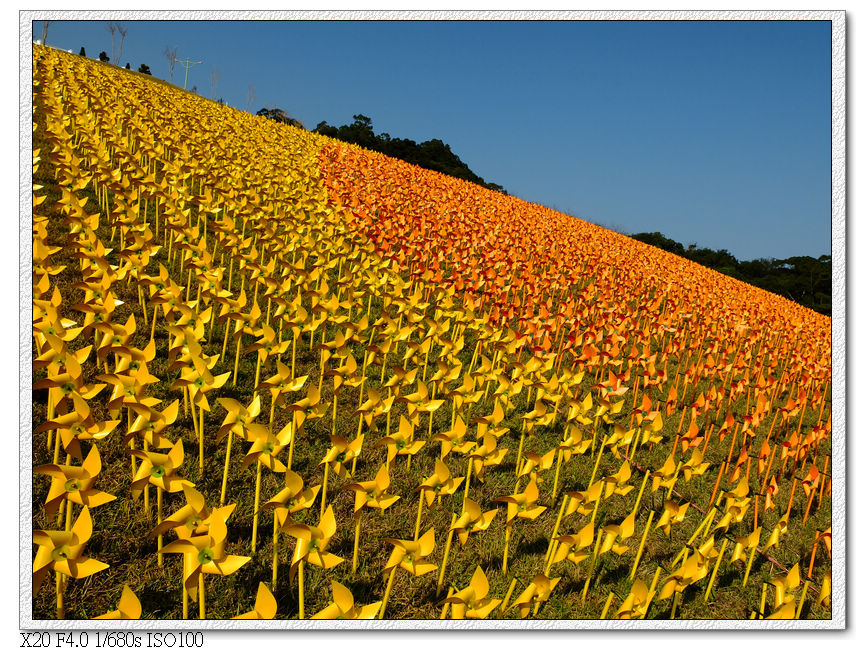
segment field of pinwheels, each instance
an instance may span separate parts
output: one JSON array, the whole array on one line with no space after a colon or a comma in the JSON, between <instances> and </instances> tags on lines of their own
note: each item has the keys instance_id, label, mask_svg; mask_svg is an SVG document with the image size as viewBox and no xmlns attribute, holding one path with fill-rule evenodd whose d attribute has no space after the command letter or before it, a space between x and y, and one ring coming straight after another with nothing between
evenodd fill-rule
<instances>
[{"instance_id":1,"label":"field of pinwheels","mask_svg":"<svg viewBox=\"0 0 865 650\"><path fill-rule=\"evenodd\" d=\"M830 319L624 236L524 201L220 105L127 71L44 47L33 46L33 618L95 618L694 619L831 618L831 360Z\"/></svg>"}]
</instances>

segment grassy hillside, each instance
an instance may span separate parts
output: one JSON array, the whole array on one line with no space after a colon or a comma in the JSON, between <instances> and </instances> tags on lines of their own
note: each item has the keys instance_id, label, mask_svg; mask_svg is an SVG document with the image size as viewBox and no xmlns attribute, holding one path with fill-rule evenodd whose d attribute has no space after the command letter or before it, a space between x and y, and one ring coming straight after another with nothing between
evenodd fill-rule
<instances>
[{"instance_id":1,"label":"grassy hillside","mask_svg":"<svg viewBox=\"0 0 865 650\"><path fill-rule=\"evenodd\" d=\"M589 619L637 616L682 620L780 615L815 619L832 615L821 589L831 570L831 358L829 318L662 251L548 209L328 138L231 109L86 59L38 47L34 49L33 438L34 618L89 618L114 610L127 584L147 619L198 617L225 618L251 611L260 592L263 613L291 619L335 612L332 580L351 591L357 611L338 595L342 616L383 612L385 617L439 620L441 616ZM486 516L467 528L474 502Z\"/></svg>"}]
</instances>

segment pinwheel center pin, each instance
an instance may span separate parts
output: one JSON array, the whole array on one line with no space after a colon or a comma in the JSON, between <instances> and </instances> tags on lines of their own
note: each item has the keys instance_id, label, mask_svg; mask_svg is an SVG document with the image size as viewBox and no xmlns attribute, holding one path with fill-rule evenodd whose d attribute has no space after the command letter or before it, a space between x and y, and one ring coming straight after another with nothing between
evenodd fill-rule
<instances>
[{"instance_id":1,"label":"pinwheel center pin","mask_svg":"<svg viewBox=\"0 0 865 650\"><path fill-rule=\"evenodd\" d=\"M71 555L71 551L67 545L63 545L52 550L52 559L55 561L60 561L67 560Z\"/></svg>"},{"instance_id":2,"label":"pinwheel center pin","mask_svg":"<svg viewBox=\"0 0 865 650\"><path fill-rule=\"evenodd\" d=\"M200 388L204 386L205 382L204 382L203 378L199 378L195 380L194 384L198 387Z\"/></svg>"},{"instance_id":3,"label":"pinwheel center pin","mask_svg":"<svg viewBox=\"0 0 865 650\"><path fill-rule=\"evenodd\" d=\"M78 492L81 488L81 482L77 479L68 479L64 485L64 489L68 492Z\"/></svg>"},{"instance_id":4,"label":"pinwheel center pin","mask_svg":"<svg viewBox=\"0 0 865 650\"><path fill-rule=\"evenodd\" d=\"M197 515L193 515L185 520L185 525L188 529L193 530L200 526L202 522L202 518Z\"/></svg>"},{"instance_id":5,"label":"pinwheel center pin","mask_svg":"<svg viewBox=\"0 0 865 650\"><path fill-rule=\"evenodd\" d=\"M80 434L84 432L84 427L80 423L76 423L71 427L71 431L76 434Z\"/></svg>"},{"instance_id":6,"label":"pinwheel center pin","mask_svg":"<svg viewBox=\"0 0 865 650\"><path fill-rule=\"evenodd\" d=\"M75 390L75 385L71 382L67 382L62 385L61 390L65 396L71 393Z\"/></svg>"},{"instance_id":7,"label":"pinwheel center pin","mask_svg":"<svg viewBox=\"0 0 865 650\"><path fill-rule=\"evenodd\" d=\"M336 460L338 462L342 462L346 459L346 455L345 452L342 452L337 455Z\"/></svg>"},{"instance_id":8,"label":"pinwheel center pin","mask_svg":"<svg viewBox=\"0 0 865 650\"><path fill-rule=\"evenodd\" d=\"M405 446L405 442L401 440L396 441L396 445L397 449L403 449Z\"/></svg>"},{"instance_id":9,"label":"pinwheel center pin","mask_svg":"<svg viewBox=\"0 0 865 650\"><path fill-rule=\"evenodd\" d=\"M266 442L262 445L262 449L263 453L268 454L272 454L274 450L274 446L272 442Z\"/></svg>"},{"instance_id":10,"label":"pinwheel center pin","mask_svg":"<svg viewBox=\"0 0 865 650\"><path fill-rule=\"evenodd\" d=\"M138 361L134 361L130 363L130 368L133 370L137 370L140 368L140 364Z\"/></svg>"},{"instance_id":11,"label":"pinwheel center pin","mask_svg":"<svg viewBox=\"0 0 865 650\"><path fill-rule=\"evenodd\" d=\"M155 478L161 478L165 475L166 471L164 467L160 465L156 465L151 468L150 474Z\"/></svg>"},{"instance_id":12,"label":"pinwheel center pin","mask_svg":"<svg viewBox=\"0 0 865 650\"><path fill-rule=\"evenodd\" d=\"M214 555L213 551L208 548L204 548L199 552L197 557L199 564L206 564L212 562Z\"/></svg>"}]
</instances>

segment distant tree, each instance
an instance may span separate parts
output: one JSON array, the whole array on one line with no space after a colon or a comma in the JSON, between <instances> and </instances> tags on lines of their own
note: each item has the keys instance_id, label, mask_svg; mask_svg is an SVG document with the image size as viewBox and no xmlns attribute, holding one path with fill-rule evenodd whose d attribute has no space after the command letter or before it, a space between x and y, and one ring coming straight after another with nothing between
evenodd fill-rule
<instances>
[{"instance_id":1,"label":"distant tree","mask_svg":"<svg viewBox=\"0 0 865 650\"><path fill-rule=\"evenodd\" d=\"M191 91L193 94L197 94L197 85L193 85L192 89L191 87Z\"/></svg>"},{"instance_id":2,"label":"distant tree","mask_svg":"<svg viewBox=\"0 0 865 650\"><path fill-rule=\"evenodd\" d=\"M170 80L173 84L173 77L176 58L177 52L177 46L165 46L164 54L168 61L169 65Z\"/></svg>"},{"instance_id":3,"label":"distant tree","mask_svg":"<svg viewBox=\"0 0 865 650\"><path fill-rule=\"evenodd\" d=\"M142 63L138 68L138 72L144 74L153 76L152 75L151 70L147 64Z\"/></svg>"},{"instance_id":4,"label":"distant tree","mask_svg":"<svg viewBox=\"0 0 865 650\"><path fill-rule=\"evenodd\" d=\"M79 52L79 56L86 57L86 52L84 47L82 46Z\"/></svg>"},{"instance_id":5,"label":"distant tree","mask_svg":"<svg viewBox=\"0 0 865 650\"><path fill-rule=\"evenodd\" d=\"M375 135L370 117L357 113L352 124L335 127L329 125L325 122L320 122L315 129L317 133L355 144L405 161L415 165L469 181L494 190L505 193L503 188L496 184L486 183L484 179L473 173L463 161L453 153L450 146L437 139L430 140L419 144L409 139L393 138L387 133Z\"/></svg>"},{"instance_id":6,"label":"distant tree","mask_svg":"<svg viewBox=\"0 0 865 650\"><path fill-rule=\"evenodd\" d=\"M99 60L103 62L109 62L110 58L109 57L105 51L101 51L99 55Z\"/></svg>"},{"instance_id":7,"label":"distant tree","mask_svg":"<svg viewBox=\"0 0 865 650\"><path fill-rule=\"evenodd\" d=\"M130 70L131 68L129 62L127 62L126 66L125 64L125 69Z\"/></svg>"},{"instance_id":8,"label":"distant tree","mask_svg":"<svg viewBox=\"0 0 865 650\"><path fill-rule=\"evenodd\" d=\"M256 112L256 116L260 116L278 122L287 124L301 128L303 128L302 123L298 120L289 116L283 109L277 108L267 108L265 107Z\"/></svg>"}]
</instances>

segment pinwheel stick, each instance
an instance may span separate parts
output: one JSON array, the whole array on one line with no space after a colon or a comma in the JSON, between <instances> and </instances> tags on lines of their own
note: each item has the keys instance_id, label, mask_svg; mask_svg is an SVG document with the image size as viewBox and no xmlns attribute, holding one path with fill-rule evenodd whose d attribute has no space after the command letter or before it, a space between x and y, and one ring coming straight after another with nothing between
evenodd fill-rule
<instances>
[{"instance_id":1,"label":"pinwheel stick","mask_svg":"<svg viewBox=\"0 0 865 650\"><path fill-rule=\"evenodd\" d=\"M224 505L226 494L229 464L231 453L231 447L233 439L233 431L229 430L227 437L226 454L225 458L223 475L221 488L220 501L220 508Z\"/></svg>"},{"instance_id":2,"label":"pinwheel stick","mask_svg":"<svg viewBox=\"0 0 865 650\"><path fill-rule=\"evenodd\" d=\"M261 462L256 462L256 479L254 499L254 510L252 530L251 549L253 553L255 552L257 536L258 518L258 513L260 497L261 473Z\"/></svg>"},{"instance_id":3,"label":"pinwheel stick","mask_svg":"<svg viewBox=\"0 0 865 650\"><path fill-rule=\"evenodd\" d=\"M598 534L596 537L593 549L591 561L586 579L581 596L581 600L584 604L586 598L589 586L590 585L596 563L602 535Z\"/></svg>"},{"instance_id":4,"label":"pinwheel stick","mask_svg":"<svg viewBox=\"0 0 865 650\"><path fill-rule=\"evenodd\" d=\"M301 620L305 618L304 611L304 573L303 573L305 561L301 559L298 564L298 583L299 605L299 610L298 619Z\"/></svg>"},{"instance_id":5,"label":"pinwheel stick","mask_svg":"<svg viewBox=\"0 0 865 650\"><path fill-rule=\"evenodd\" d=\"M65 575L56 572L55 584L56 592L56 616L59 621L65 618L64 592L66 586Z\"/></svg>"},{"instance_id":6,"label":"pinwheel stick","mask_svg":"<svg viewBox=\"0 0 865 650\"><path fill-rule=\"evenodd\" d=\"M516 586L517 582L517 578L515 576L511 581L508 589L498 608L502 616L507 609L507 604L511 597ZM449 593L450 596L450 590Z\"/></svg>"},{"instance_id":7,"label":"pinwheel stick","mask_svg":"<svg viewBox=\"0 0 865 650\"><path fill-rule=\"evenodd\" d=\"M163 491L161 487L157 486L157 525L161 525L162 521L162 507ZM164 560L162 551L163 543L163 535L159 533L157 540L157 551L158 565L161 569Z\"/></svg>"},{"instance_id":8,"label":"pinwheel stick","mask_svg":"<svg viewBox=\"0 0 865 650\"><path fill-rule=\"evenodd\" d=\"M450 603L446 601L448 597L449 598L453 595L454 591L454 587L449 587L446 599L443 606L442 611L440 615L440 620L444 620L447 618L447 614L450 607Z\"/></svg>"},{"instance_id":9,"label":"pinwheel stick","mask_svg":"<svg viewBox=\"0 0 865 650\"><path fill-rule=\"evenodd\" d=\"M801 592L799 601L797 606L795 618L799 620L806 596L808 591L809 581L805 580L803 584L803 587Z\"/></svg>"},{"instance_id":10,"label":"pinwheel stick","mask_svg":"<svg viewBox=\"0 0 865 650\"><path fill-rule=\"evenodd\" d=\"M606 618L609 608L612 602L613 597L615 595L613 591L610 591L607 598L603 609L600 617L602 620Z\"/></svg>"},{"instance_id":11,"label":"pinwheel stick","mask_svg":"<svg viewBox=\"0 0 865 650\"><path fill-rule=\"evenodd\" d=\"M361 520L363 510L358 510L355 516L356 521L355 524L355 530L352 563L352 576L356 572L358 560L359 539Z\"/></svg>"},{"instance_id":12,"label":"pinwheel stick","mask_svg":"<svg viewBox=\"0 0 865 650\"><path fill-rule=\"evenodd\" d=\"M419 530L421 522L424 499L424 495L422 490L419 494L419 502L416 520L413 540L417 541L419 534Z\"/></svg>"},{"instance_id":13,"label":"pinwheel stick","mask_svg":"<svg viewBox=\"0 0 865 650\"><path fill-rule=\"evenodd\" d=\"M323 517L326 506L327 490L327 484L328 482L330 463L325 461L324 466L324 474L321 493L322 493L320 516Z\"/></svg>"},{"instance_id":14,"label":"pinwheel stick","mask_svg":"<svg viewBox=\"0 0 865 650\"><path fill-rule=\"evenodd\" d=\"M763 583L761 598L760 606L758 614L759 618L764 618L765 605L768 583L766 582Z\"/></svg>"},{"instance_id":15,"label":"pinwheel stick","mask_svg":"<svg viewBox=\"0 0 865 650\"><path fill-rule=\"evenodd\" d=\"M394 579L396 574L397 566L391 568L385 591L382 602L381 608L378 617L380 620L384 618L384 614L388 601L391 590L393 586Z\"/></svg>"},{"instance_id":16,"label":"pinwheel stick","mask_svg":"<svg viewBox=\"0 0 865 650\"><path fill-rule=\"evenodd\" d=\"M272 580L271 587L272 591L276 591L277 578L278 574L278 554L279 528L278 519L276 509L274 509L273 516L273 528L272 535L273 545L272 572Z\"/></svg>"},{"instance_id":17,"label":"pinwheel stick","mask_svg":"<svg viewBox=\"0 0 865 650\"><path fill-rule=\"evenodd\" d=\"M710 595L719 567L724 556L728 540L727 538L724 538L721 548L710 578L704 597L704 602L708 602Z\"/></svg>"},{"instance_id":18,"label":"pinwheel stick","mask_svg":"<svg viewBox=\"0 0 865 650\"><path fill-rule=\"evenodd\" d=\"M203 475L204 467L204 445L203 440L204 418L204 414L205 412L203 406L199 406L200 418L198 430L199 454L199 468L200 476ZM193 415L194 413L194 404L193 406Z\"/></svg>"},{"instance_id":19,"label":"pinwheel stick","mask_svg":"<svg viewBox=\"0 0 865 650\"><path fill-rule=\"evenodd\" d=\"M551 498L555 500L557 495L559 478L563 459L563 453L560 448L557 453L557 457L556 468L554 476L554 481L551 494Z\"/></svg>"},{"instance_id":20,"label":"pinwheel stick","mask_svg":"<svg viewBox=\"0 0 865 650\"><path fill-rule=\"evenodd\" d=\"M676 611L678 607L679 603L681 599L681 591L676 591L674 595L673 602L670 615L670 620L675 619Z\"/></svg>"},{"instance_id":21,"label":"pinwheel stick","mask_svg":"<svg viewBox=\"0 0 865 650\"><path fill-rule=\"evenodd\" d=\"M291 470L292 468L293 453L295 442L297 436L297 432L296 415L297 411L292 411L291 428L291 435L289 447L289 454L287 464L287 470Z\"/></svg>"},{"instance_id":22,"label":"pinwheel stick","mask_svg":"<svg viewBox=\"0 0 865 650\"><path fill-rule=\"evenodd\" d=\"M188 609L188 602L189 600L184 578L186 574L188 560L185 552L182 556L183 568L181 577L182 597L182 616L185 621L189 616Z\"/></svg>"},{"instance_id":23,"label":"pinwheel stick","mask_svg":"<svg viewBox=\"0 0 865 650\"><path fill-rule=\"evenodd\" d=\"M654 510L650 511L648 519L642 535L631 571L629 575L629 580L633 581L635 577L637 568L638 568L639 564L647 537L655 512Z\"/></svg>"},{"instance_id":24,"label":"pinwheel stick","mask_svg":"<svg viewBox=\"0 0 865 650\"><path fill-rule=\"evenodd\" d=\"M750 572L757 548L756 544L752 549L750 554L742 584L743 587L746 586L747 582ZM762 604L761 606L761 613L762 611Z\"/></svg>"},{"instance_id":25,"label":"pinwheel stick","mask_svg":"<svg viewBox=\"0 0 865 650\"><path fill-rule=\"evenodd\" d=\"M204 582L204 573L200 572L198 577L199 607L199 619L203 621L206 617L205 585Z\"/></svg>"},{"instance_id":26,"label":"pinwheel stick","mask_svg":"<svg viewBox=\"0 0 865 650\"><path fill-rule=\"evenodd\" d=\"M507 524L505 531L505 539L503 555L502 574L507 575L508 553L510 540L512 532L512 524Z\"/></svg>"},{"instance_id":27,"label":"pinwheel stick","mask_svg":"<svg viewBox=\"0 0 865 650\"><path fill-rule=\"evenodd\" d=\"M556 544L556 540L563 515L570 497L566 494L560 507L550 540L545 558L545 567L548 571L550 565L551 559L553 556L554 548Z\"/></svg>"},{"instance_id":28,"label":"pinwheel stick","mask_svg":"<svg viewBox=\"0 0 865 650\"><path fill-rule=\"evenodd\" d=\"M451 524L446 541L443 559L437 582L436 595L438 597L441 591L445 572L453 537L453 526L457 518L456 514L452 514Z\"/></svg>"}]
</instances>

